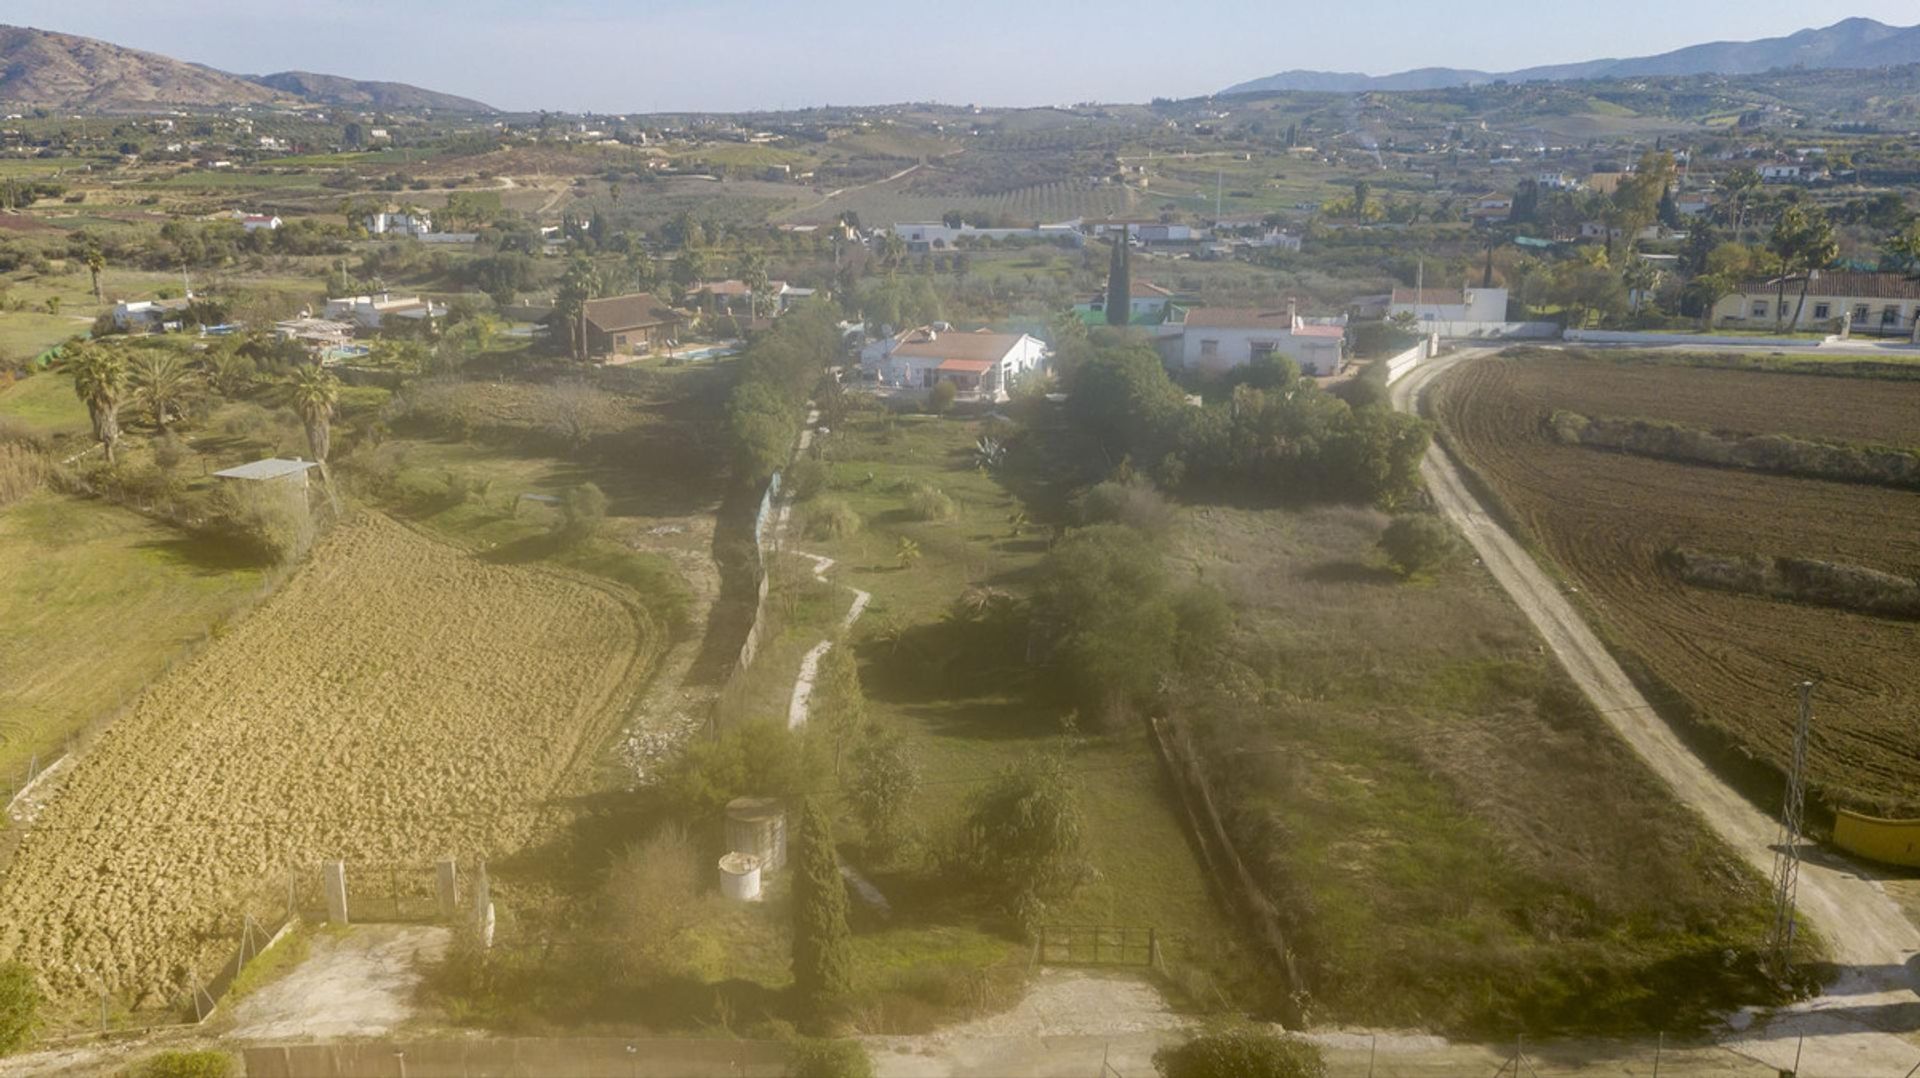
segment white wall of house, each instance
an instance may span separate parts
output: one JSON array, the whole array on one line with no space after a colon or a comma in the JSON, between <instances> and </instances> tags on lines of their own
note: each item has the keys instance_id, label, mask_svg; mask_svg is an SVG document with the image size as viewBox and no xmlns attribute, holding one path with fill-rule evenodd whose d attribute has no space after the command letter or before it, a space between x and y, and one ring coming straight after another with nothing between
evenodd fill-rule
<instances>
[{"instance_id":1,"label":"white wall of house","mask_svg":"<svg viewBox=\"0 0 1920 1078\"><path fill-rule=\"evenodd\" d=\"M1247 365L1260 353L1276 352L1292 357L1304 374L1323 376L1338 373L1344 362L1341 336L1297 336L1287 330L1275 328L1208 327L1188 325L1183 332L1179 354L1181 365L1188 370L1216 373Z\"/></svg>"},{"instance_id":2,"label":"white wall of house","mask_svg":"<svg viewBox=\"0 0 1920 1078\"><path fill-rule=\"evenodd\" d=\"M1393 302L1388 310L1390 315L1410 314L1423 321L1464 323L1469 322L1505 322L1509 294L1505 288L1490 289L1465 289L1462 303L1446 304L1421 304Z\"/></svg>"}]
</instances>

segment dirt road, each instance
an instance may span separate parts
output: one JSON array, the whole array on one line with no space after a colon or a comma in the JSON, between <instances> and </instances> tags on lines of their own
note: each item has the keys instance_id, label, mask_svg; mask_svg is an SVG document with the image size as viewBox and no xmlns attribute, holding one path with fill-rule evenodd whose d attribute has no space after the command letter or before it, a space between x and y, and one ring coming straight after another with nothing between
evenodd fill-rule
<instances>
[{"instance_id":1,"label":"dirt road","mask_svg":"<svg viewBox=\"0 0 1920 1078\"><path fill-rule=\"evenodd\" d=\"M1729 844L1764 876L1771 876L1778 833L1776 822L1718 778L1662 720L1565 597L1561 588L1487 512L1464 483L1457 464L1438 446L1424 460L1421 472L1441 509L1465 535L1484 564L1530 620L1595 707L1648 765ZM1790 1065L1796 1036L1849 1039L1849 1056L1869 1073L1920 1062L1920 1048L1897 1037L1875 1036L1877 1032L1909 1033L1920 1026L1920 931L1879 884L1828 851L1810 849L1800 872L1798 903L1801 918L1817 928L1841 974L1822 997L1758 1020L1741 1034L1742 1052ZM1395 407L1414 411L1422 392L1450 368L1491 353L1485 349L1470 349L1429 361L1403 378L1392 390Z\"/></svg>"}]
</instances>

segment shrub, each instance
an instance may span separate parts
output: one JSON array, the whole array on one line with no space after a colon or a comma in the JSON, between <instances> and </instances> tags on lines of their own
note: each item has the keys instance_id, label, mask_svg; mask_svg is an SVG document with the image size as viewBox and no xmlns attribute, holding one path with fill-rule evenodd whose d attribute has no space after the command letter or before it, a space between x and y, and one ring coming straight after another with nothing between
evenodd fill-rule
<instances>
[{"instance_id":1,"label":"shrub","mask_svg":"<svg viewBox=\"0 0 1920 1078\"><path fill-rule=\"evenodd\" d=\"M451 501L451 494L448 483L448 473L418 468L409 468L400 471L393 477L391 487L392 494L404 507L418 511L430 511L443 507Z\"/></svg>"},{"instance_id":2,"label":"shrub","mask_svg":"<svg viewBox=\"0 0 1920 1078\"><path fill-rule=\"evenodd\" d=\"M43 998L33 972L19 961L0 964L0 1056L17 1051L27 1043L37 1023L37 1014Z\"/></svg>"},{"instance_id":3,"label":"shrub","mask_svg":"<svg viewBox=\"0 0 1920 1078\"><path fill-rule=\"evenodd\" d=\"M166 1051L149 1058L133 1072L138 1078L228 1078L234 1073L233 1058L227 1053L214 1050Z\"/></svg>"},{"instance_id":4,"label":"shrub","mask_svg":"<svg viewBox=\"0 0 1920 1078\"><path fill-rule=\"evenodd\" d=\"M870 1078L874 1073L871 1061L863 1047L856 1041L844 1039L800 1038L790 1044L785 1074L792 1078Z\"/></svg>"},{"instance_id":5,"label":"shrub","mask_svg":"<svg viewBox=\"0 0 1920 1078\"><path fill-rule=\"evenodd\" d=\"M828 482L828 470L825 464L819 460L808 457L795 461L783 474L783 488L797 502L811 499L826 489Z\"/></svg>"},{"instance_id":6,"label":"shrub","mask_svg":"<svg viewBox=\"0 0 1920 1078\"><path fill-rule=\"evenodd\" d=\"M16 442L0 441L0 508L39 490L47 479L49 468L45 456L33 447Z\"/></svg>"},{"instance_id":7,"label":"shrub","mask_svg":"<svg viewBox=\"0 0 1920 1078\"><path fill-rule=\"evenodd\" d=\"M314 525L305 500L296 492L276 483L267 484L222 482L208 502L212 518L204 525L216 540L223 541L260 560L276 564L285 564L298 558L309 549L314 538Z\"/></svg>"},{"instance_id":8,"label":"shrub","mask_svg":"<svg viewBox=\"0 0 1920 1078\"><path fill-rule=\"evenodd\" d=\"M577 545L592 537L599 529L606 515L607 498L597 485L589 482L570 488L562 495L559 519L554 526L554 534L564 542Z\"/></svg>"},{"instance_id":9,"label":"shrub","mask_svg":"<svg viewBox=\"0 0 1920 1078\"><path fill-rule=\"evenodd\" d=\"M151 443L155 465L164 472L170 473L177 470L192 454L185 442L175 434L170 431L163 434Z\"/></svg>"},{"instance_id":10,"label":"shrub","mask_svg":"<svg viewBox=\"0 0 1920 1078\"><path fill-rule=\"evenodd\" d=\"M845 539L860 532L864 522L860 514L846 501L835 497L820 500L810 507L803 518L803 533L807 538L817 540L830 540Z\"/></svg>"},{"instance_id":11,"label":"shrub","mask_svg":"<svg viewBox=\"0 0 1920 1078\"><path fill-rule=\"evenodd\" d=\"M954 520L958 514L957 506L951 497L936 488L924 485L916 485L908 495L907 512L912 519L924 522L942 522Z\"/></svg>"},{"instance_id":12,"label":"shrub","mask_svg":"<svg viewBox=\"0 0 1920 1078\"><path fill-rule=\"evenodd\" d=\"M672 976L684 969L686 935L700 921L701 863L698 849L682 826L666 824L653 832L643 843L632 845L615 857L602 894L616 960L629 976L642 981Z\"/></svg>"},{"instance_id":13,"label":"shrub","mask_svg":"<svg viewBox=\"0 0 1920 1078\"><path fill-rule=\"evenodd\" d=\"M1384 531L1379 542L1380 548L1403 576L1411 576L1444 563L1456 550L1456 540L1452 529L1435 514L1419 513L1395 517Z\"/></svg>"},{"instance_id":14,"label":"shrub","mask_svg":"<svg viewBox=\"0 0 1920 1078\"><path fill-rule=\"evenodd\" d=\"M1048 902L1071 893L1085 873L1081 849L1083 826L1077 791L1060 756L1034 754L1019 765L1004 770L991 784L972 798L957 851L962 867L1001 902L1025 931L1040 924Z\"/></svg>"},{"instance_id":15,"label":"shrub","mask_svg":"<svg viewBox=\"0 0 1920 1078\"><path fill-rule=\"evenodd\" d=\"M941 415L951 410L957 396L957 389L953 382L946 380L937 381L928 394L926 409L930 414Z\"/></svg>"},{"instance_id":16,"label":"shrub","mask_svg":"<svg viewBox=\"0 0 1920 1078\"><path fill-rule=\"evenodd\" d=\"M1161 1047L1153 1056L1154 1067L1163 1078L1323 1078L1328 1073L1317 1046L1260 1029L1246 1028L1200 1034L1180 1045Z\"/></svg>"},{"instance_id":17,"label":"shrub","mask_svg":"<svg viewBox=\"0 0 1920 1078\"><path fill-rule=\"evenodd\" d=\"M1164 537L1173 526L1177 515L1173 506L1150 484L1140 478L1124 481L1109 481L1095 485L1074 499L1073 508L1077 521L1083 525L1110 523L1124 524L1154 538Z\"/></svg>"}]
</instances>

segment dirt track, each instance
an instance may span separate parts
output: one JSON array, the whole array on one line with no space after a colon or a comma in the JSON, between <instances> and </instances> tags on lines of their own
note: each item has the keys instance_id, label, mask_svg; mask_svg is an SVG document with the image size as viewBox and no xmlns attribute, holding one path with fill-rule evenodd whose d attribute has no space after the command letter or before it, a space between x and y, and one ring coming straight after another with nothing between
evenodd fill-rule
<instances>
[{"instance_id":1,"label":"dirt track","mask_svg":"<svg viewBox=\"0 0 1920 1078\"><path fill-rule=\"evenodd\" d=\"M1728 843L1764 875L1771 875L1778 835L1775 820L1743 798L1693 755L1650 705L1561 592L1560 588L1479 504L1447 453L1437 448L1424 460L1421 471L1439 506L1468 539L1483 562L1535 626L1593 704L1645 762ZM1826 995L1783 1013L1773 1021L1770 1035L1797 1024L1806 1026L1809 1037L1864 1033L1876 1070L1881 1059L1889 1069L1911 1065L1920 1052L1897 1036L1874 1037L1875 1029L1909 1030L1920 973L1920 932L1882 888L1847 862L1823 853L1802 867L1798 892L1800 915L1814 924L1843 973ZM1392 389L1396 407L1412 411L1425 388L1450 368L1490 353L1486 350L1467 350L1428 362L1411 373Z\"/></svg>"}]
</instances>

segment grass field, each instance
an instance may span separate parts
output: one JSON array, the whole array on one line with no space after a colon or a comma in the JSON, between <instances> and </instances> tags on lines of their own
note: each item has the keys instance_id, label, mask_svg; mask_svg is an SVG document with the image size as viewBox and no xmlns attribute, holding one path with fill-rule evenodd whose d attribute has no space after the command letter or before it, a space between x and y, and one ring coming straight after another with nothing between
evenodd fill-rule
<instances>
[{"instance_id":1,"label":"grass field","mask_svg":"<svg viewBox=\"0 0 1920 1078\"><path fill-rule=\"evenodd\" d=\"M110 713L214 628L247 604L265 583L259 571L225 564L212 550L136 513L99 502L42 493L0 511L0 774L17 781L21 768L36 754L44 761L72 732Z\"/></svg>"},{"instance_id":2,"label":"grass field","mask_svg":"<svg viewBox=\"0 0 1920 1078\"><path fill-rule=\"evenodd\" d=\"M1592 712L1491 579L1464 559L1414 581L1400 581L1373 549L1386 518L1362 509L1251 510L1211 506L1189 509L1175 545L1192 572L1226 591L1238 611L1237 659L1181 713L1200 731L1210 768L1226 791L1236 837L1282 908L1317 1020L1460 1031L1674 1030L1700 1023L1752 990L1751 962L1731 974L1726 956L1758 945L1766 922L1763 886L1683 810Z\"/></svg>"},{"instance_id":3,"label":"grass field","mask_svg":"<svg viewBox=\"0 0 1920 1078\"><path fill-rule=\"evenodd\" d=\"M1788 752L1794 714L1790 686L1807 677L1818 681L1814 740L1808 763L1812 788L1827 801L1885 813L1920 812L1920 747L1910 735L1920 713L1911 622L1689 586L1660 567L1663 551L1681 546L1721 555L1811 558L1910 576L1920 574L1920 493L1716 468L1562 445L1546 432L1543 420L1552 409L1643 414L1713 429L1914 444L1917 394L1909 382L1621 365L1535 356L1479 360L1448 376L1436 398L1438 416L1472 466L1490 483L1544 556L1578 584L1597 617L1659 682L1656 701L1734 749L1777 769Z\"/></svg>"},{"instance_id":4,"label":"grass field","mask_svg":"<svg viewBox=\"0 0 1920 1078\"><path fill-rule=\"evenodd\" d=\"M537 570L490 564L377 515L365 515L338 528L300 572L258 611L159 682L83 756L19 848L0 901L0 954L26 961L63 997L84 990L74 965L94 968L117 996L137 1008L171 1004L193 976L222 957L249 889L330 858L391 864L508 853L533 836L545 798L625 713L661 640L657 628L635 603L614 592Z\"/></svg>"},{"instance_id":5,"label":"grass field","mask_svg":"<svg viewBox=\"0 0 1920 1078\"><path fill-rule=\"evenodd\" d=\"M85 435L91 430L87 408L74 393L72 380L58 373L40 373L21 380L0 392L0 416L16 421L42 435Z\"/></svg>"}]
</instances>

